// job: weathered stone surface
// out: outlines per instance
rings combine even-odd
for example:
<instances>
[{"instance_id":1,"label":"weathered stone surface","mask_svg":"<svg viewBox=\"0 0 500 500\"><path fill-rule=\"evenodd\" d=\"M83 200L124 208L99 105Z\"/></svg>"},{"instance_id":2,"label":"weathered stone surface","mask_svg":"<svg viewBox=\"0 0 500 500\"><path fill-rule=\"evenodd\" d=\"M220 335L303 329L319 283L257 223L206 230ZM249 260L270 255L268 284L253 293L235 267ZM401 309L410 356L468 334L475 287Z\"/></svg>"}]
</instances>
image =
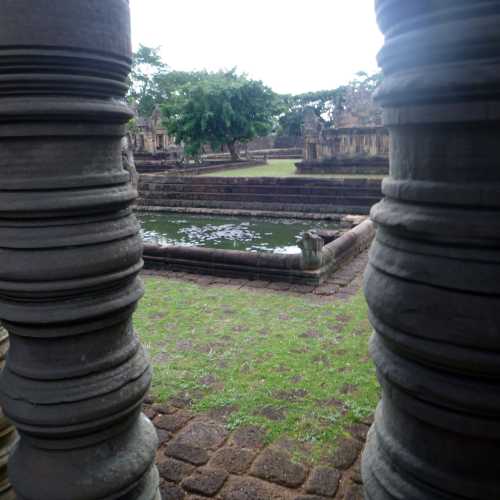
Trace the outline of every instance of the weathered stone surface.
<instances>
[{"instance_id":1,"label":"weathered stone surface","mask_svg":"<svg viewBox=\"0 0 500 500\"><path fill-rule=\"evenodd\" d=\"M188 407L192 404L192 399L188 395L180 394L179 395L172 397L167 404L168 405L172 407L180 409L184 409ZM182 273L179 273L180 278ZM172 413L168 411L167 411L166 413Z\"/></svg>"},{"instance_id":2,"label":"weathered stone surface","mask_svg":"<svg viewBox=\"0 0 500 500\"><path fill-rule=\"evenodd\" d=\"M228 476L226 470L206 467L198 469L190 476L182 481L182 485L185 490L195 493L199 493L207 496L211 496L218 492L221 488Z\"/></svg>"},{"instance_id":3,"label":"weathered stone surface","mask_svg":"<svg viewBox=\"0 0 500 500\"><path fill-rule=\"evenodd\" d=\"M179 408L176 407L171 404L165 403L167 404L155 404L153 405L153 409L156 413L163 414L167 414L169 415L174 413L178 411Z\"/></svg>"},{"instance_id":4,"label":"weathered stone surface","mask_svg":"<svg viewBox=\"0 0 500 500\"><path fill-rule=\"evenodd\" d=\"M0 500L15 500L15 495L9 482L7 471L7 465L9 454L18 439L14 428L6 418L1 408L0 409L0 493ZM8 334L6 330L0 326L0 369L3 369L5 362L5 357L9 347Z\"/></svg>"},{"instance_id":5,"label":"weathered stone surface","mask_svg":"<svg viewBox=\"0 0 500 500\"><path fill-rule=\"evenodd\" d=\"M175 484L168 483L164 483L160 488L160 492L163 500L185 500L187 494L180 487Z\"/></svg>"},{"instance_id":6,"label":"weathered stone surface","mask_svg":"<svg viewBox=\"0 0 500 500\"><path fill-rule=\"evenodd\" d=\"M369 426L365 424L361 423L357 423L352 425L347 429L350 434L356 439L364 443L366 440L367 434L369 430Z\"/></svg>"},{"instance_id":7,"label":"weathered stone surface","mask_svg":"<svg viewBox=\"0 0 500 500\"><path fill-rule=\"evenodd\" d=\"M169 441L172 437L172 434L164 430L160 429L157 428L156 431L158 438L159 443L160 445L164 444Z\"/></svg>"},{"instance_id":8,"label":"weathered stone surface","mask_svg":"<svg viewBox=\"0 0 500 500\"><path fill-rule=\"evenodd\" d=\"M166 480L172 482L179 483L185 477L191 474L194 470L194 466L185 462L167 457L166 461L161 463L158 468L161 477Z\"/></svg>"},{"instance_id":9,"label":"weathered stone surface","mask_svg":"<svg viewBox=\"0 0 500 500\"><path fill-rule=\"evenodd\" d=\"M343 498L343 500L364 500L364 491L362 486L358 484L353 484L349 486L348 487L345 494Z\"/></svg>"},{"instance_id":10,"label":"weathered stone surface","mask_svg":"<svg viewBox=\"0 0 500 500\"><path fill-rule=\"evenodd\" d=\"M258 457L254 463L251 470L251 474L265 480L269 481L289 487L298 487L306 480L306 472L303 466L293 462L288 454L281 450L266 448Z\"/></svg>"},{"instance_id":11,"label":"weathered stone surface","mask_svg":"<svg viewBox=\"0 0 500 500\"><path fill-rule=\"evenodd\" d=\"M310 494L321 495L327 497L333 497L337 491L339 484L341 474L338 470L328 467L315 467L310 474L305 487L305 491Z\"/></svg>"},{"instance_id":12,"label":"weathered stone surface","mask_svg":"<svg viewBox=\"0 0 500 500\"><path fill-rule=\"evenodd\" d=\"M207 451L202 448L181 443L175 440L173 440L167 444L165 451L165 455L179 459L190 463L196 465L202 465L208 462L209 457Z\"/></svg>"},{"instance_id":13,"label":"weathered stone surface","mask_svg":"<svg viewBox=\"0 0 500 500\"><path fill-rule=\"evenodd\" d=\"M356 440L348 438L342 438L339 442L332 455L327 458L328 463L334 467L343 470L349 468L357 459L362 449L362 444Z\"/></svg>"},{"instance_id":14,"label":"weathered stone surface","mask_svg":"<svg viewBox=\"0 0 500 500\"><path fill-rule=\"evenodd\" d=\"M172 433L174 433L181 429L193 416L190 412L184 410L180 410L172 414L166 414L162 415L156 419L155 424L159 429L162 429Z\"/></svg>"},{"instance_id":15,"label":"weathered stone surface","mask_svg":"<svg viewBox=\"0 0 500 500\"><path fill-rule=\"evenodd\" d=\"M239 428L232 433L231 439L231 443L238 447L244 448L255 449L261 448L263 447L266 434L265 430L259 427L253 426L245 426Z\"/></svg>"},{"instance_id":16,"label":"weathered stone surface","mask_svg":"<svg viewBox=\"0 0 500 500\"><path fill-rule=\"evenodd\" d=\"M156 411L152 410L154 409L150 407L144 407L144 409L143 411L146 417L152 420L154 419L156 415Z\"/></svg>"},{"instance_id":17,"label":"weathered stone surface","mask_svg":"<svg viewBox=\"0 0 500 500\"><path fill-rule=\"evenodd\" d=\"M325 497L316 495L300 495L296 497L295 496L294 500L325 500Z\"/></svg>"},{"instance_id":18,"label":"weathered stone surface","mask_svg":"<svg viewBox=\"0 0 500 500\"><path fill-rule=\"evenodd\" d=\"M292 498L288 491L273 486L269 483L248 477L231 476L222 490L219 495L222 500L288 500Z\"/></svg>"},{"instance_id":19,"label":"weathered stone surface","mask_svg":"<svg viewBox=\"0 0 500 500\"><path fill-rule=\"evenodd\" d=\"M351 471L351 479L353 482L361 485L363 483L361 471L361 461L359 458L354 465Z\"/></svg>"},{"instance_id":20,"label":"weathered stone surface","mask_svg":"<svg viewBox=\"0 0 500 500\"><path fill-rule=\"evenodd\" d=\"M10 335L11 348L0 381L0 401L6 415L17 427L20 439L9 459L9 475L17 498L29 500L77 500L121 498L152 500L158 497L159 478L154 462L157 439L152 423L139 412L152 377L147 358L133 330L132 314L143 292L140 279L142 244L140 229L130 209L136 195L122 161L121 140L132 114L125 101L131 57L129 2L121 0L19 0L0 3L0 143L0 245L1 249L0 306L2 322Z\"/></svg>"},{"instance_id":21,"label":"weathered stone surface","mask_svg":"<svg viewBox=\"0 0 500 500\"><path fill-rule=\"evenodd\" d=\"M215 450L223 444L229 433L224 426L212 420L200 419L196 419L190 423L178 433L174 439L175 443L186 445L194 447L198 447L209 450Z\"/></svg>"},{"instance_id":22,"label":"weathered stone surface","mask_svg":"<svg viewBox=\"0 0 500 500\"><path fill-rule=\"evenodd\" d=\"M257 453L251 450L234 447L226 447L218 450L211 459L209 463L209 466L223 469L232 474L241 474L247 471L252 463Z\"/></svg>"},{"instance_id":23,"label":"weathered stone surface","mask_svg":"<svg viewBox=\"0 0 500 500\"><path fill-rule=\"evenodd\" d=\"M378 228L365 278L365 292L375 333L370 345L383 395L363 458L363 480L369 500L417 499L422 500L466 499L475 500L499 497L500 481L500 402L498 387L500 359L500 269L498 256L500 249L500 170L498 162L498 139L500 132L500 81L499 4L496 0L416 2L377 0L377 17L386 42L378 58L385 75L376 95L384 109L384 121L391 133L390 175L383 184L385 199L371 210Z\"/></svg>"}]
</instances>

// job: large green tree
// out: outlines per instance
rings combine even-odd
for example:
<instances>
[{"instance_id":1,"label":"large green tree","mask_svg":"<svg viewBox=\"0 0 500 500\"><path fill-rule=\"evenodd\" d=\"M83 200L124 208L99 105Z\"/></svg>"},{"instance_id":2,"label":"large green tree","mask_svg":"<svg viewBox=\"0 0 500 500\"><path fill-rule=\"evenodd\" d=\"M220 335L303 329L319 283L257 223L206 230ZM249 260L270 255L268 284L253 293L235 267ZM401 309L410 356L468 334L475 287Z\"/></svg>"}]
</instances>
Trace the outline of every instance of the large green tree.
<instances>
[{"instance_id":1,"label":"large green tree","mask_svg":"<svg viewBox=\"0 0 500 500\"><path fill-rule=\"evenodd\" d=\"M133 55L133 59L132 70L130 76L129 99L137 106L137 110L140 116L147 116L151 115L156 105L162 102L163 99L161 87L159 84L168 73L168 67L163 61L159 52L159 48L153 48L140 45L138 50Z\"/></svg>"},{"instance_id":2,"label":"large green tree","mask_svg":"<svg viewBox=\"0 0 500 500\"><path fill-rule=\"evenodd\" d=\"M183 142L187 153L193 156L199 155L204 145L209 144L214 150L226 145L230 151L232 159L238 159L237 143L245 143L258 136L264 136L270 133L276 125L277 116L282 110L282 103L278 96L261 82L252 80L231 70L214 73L199 73L174 93L162 106L164 123L170 135L179 143Z\"/></svg>"}]
</instances>

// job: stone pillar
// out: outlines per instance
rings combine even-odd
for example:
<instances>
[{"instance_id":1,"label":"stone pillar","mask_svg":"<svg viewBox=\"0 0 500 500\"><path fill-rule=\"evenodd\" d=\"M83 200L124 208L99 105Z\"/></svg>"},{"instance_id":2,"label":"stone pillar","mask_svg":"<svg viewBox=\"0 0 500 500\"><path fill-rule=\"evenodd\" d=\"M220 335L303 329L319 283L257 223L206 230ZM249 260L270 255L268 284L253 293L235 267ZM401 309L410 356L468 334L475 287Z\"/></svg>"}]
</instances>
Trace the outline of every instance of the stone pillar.
<instances>
[{"instance_id":1,"label":"stone pillar","mask_svg":"<svg viewBox=\"0 0 500 500\"><path fill-rule=\"evenodd\" d=\"M498 0L411 1L405 0L377 0L378 21L387 38L379 58L386 77L377 97L385 109L383 118L391 134L390 175L382 184L386 198L371 211L378 228L366 276L366 294L375 333L370 346L384 393L362 462L367 500L412 500L491 499L500 497L500 193L500 4Z\"/></svg>"},{"instance_id":2,"label":"stone pillar","mask_svg":"<svg viewBox=\"0 0 500 500\"><path fill-rule=\"evenodd\" d=\"M0 383L1 401L6 415L14 422L20 436L9 463L9 475L18 500L159 500L157 471L153 464L157 439L152 425L141 413L142 400L149 387L151 375L147 360L132 329L131 315L143 291L138 275L142 266L140 229L129 208L137 193L129 186L129 174L122 169L121 140L131 113L123 101L131 61L128 0L7 0L0 2L0 315L10 335L10 349Z\"/></svg>"},{"instance_id":3,"label":"stone pillar","mask_svg":"<svg viewBox=\"0 0 500 500\"><path fill-rule=\"evenodd\" d=\"M15 496L9 481L7 471L7 464L10 452L16 441L17 437L15 430L3 413L2 409L0 407L0 500L15 500ZM7 331L0 326L0 369L3 369L5 362L5 357L8 350L9 343Z\"/></svg>"}]
</instances>

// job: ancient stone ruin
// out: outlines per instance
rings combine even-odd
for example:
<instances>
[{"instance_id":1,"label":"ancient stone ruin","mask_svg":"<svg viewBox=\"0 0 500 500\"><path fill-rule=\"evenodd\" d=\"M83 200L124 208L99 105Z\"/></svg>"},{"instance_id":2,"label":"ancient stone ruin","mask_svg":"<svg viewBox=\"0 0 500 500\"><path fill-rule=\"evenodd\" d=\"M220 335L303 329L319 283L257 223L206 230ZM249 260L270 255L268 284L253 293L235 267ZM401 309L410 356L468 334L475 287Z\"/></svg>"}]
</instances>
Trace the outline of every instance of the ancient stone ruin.
<instances>
[{"instance_id":1,"label":"ancient stone ruin","mask_svg":"<svg viewBox=\"0 0 500 500\"><path fill-rule=\"evenodd\" d=\"M386 128L374 125L366 126L359 125L339 128L326 128L321 121L312 110L307 110L305 115L304 132L305 140L303 161L296 164L298 173L303 174L375 174L384 175L388 173L389 161L389 136Z\"/></svg>"},{"instance_id":2,"label":"ancient stone ruin","mask_svg":"<svg viewBox=\"0 0 500 500\"><path fill-rule=\"evenodd\" d=\"M20 436L9 461L9 477L18 500L159 500L158 475L154 463L157 440L152 424L140 413L152 374L132 327L132 313L142 293L140 279L142 243L130 206L135 196L122 165L121 140L131 113L123 101L131 59L128 1L120 0L18 0L0 2L1 160L0 230L2 234L0 296L1 319L10 335L11 348L0 382L1 402L6 416L14 423ZM377 97L384 109L384 122L391 134L391 175L382 186L386 198L371 211L378 228L366 276L366 294L375 333L371 348L384 394L364 453L363 474L366 500L481 500L498 498L500 489L500 409L499 390L500 174L497 143L500 130L500 12L498 0L413 1L376 0L377 16L387 42L379 57L386 77ZM264 457L254 464L262 478L270 475ZM292 486L306 478L292 467ZM182 443L175 452L189 453L189 447ZM239 498L236 487L227 498Z\"/></svg>"}]
</instances>

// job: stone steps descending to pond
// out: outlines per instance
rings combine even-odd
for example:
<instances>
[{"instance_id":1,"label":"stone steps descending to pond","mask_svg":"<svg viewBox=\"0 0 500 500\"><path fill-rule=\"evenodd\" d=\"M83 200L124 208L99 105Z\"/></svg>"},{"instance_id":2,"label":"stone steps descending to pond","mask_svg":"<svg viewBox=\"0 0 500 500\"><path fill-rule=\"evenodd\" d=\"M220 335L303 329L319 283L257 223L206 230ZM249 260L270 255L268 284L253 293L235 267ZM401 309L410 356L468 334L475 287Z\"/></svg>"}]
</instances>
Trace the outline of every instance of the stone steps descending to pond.
<instances>
[{"instance_id":1,"label":"stone steps descending to pond","mask_svg":"<svg viewBox=\"0 0 500 500\"><path fill-rule=\"evenodd\" d=\"M368 214L371 207L381 199L381 181L377 179L327 179L305 178L235 178L213 177L176 177L161 175L141 175L139 185L139 207L191 207L196 208L267 210L284 211Z\"/></svg>"}]
</instances>

